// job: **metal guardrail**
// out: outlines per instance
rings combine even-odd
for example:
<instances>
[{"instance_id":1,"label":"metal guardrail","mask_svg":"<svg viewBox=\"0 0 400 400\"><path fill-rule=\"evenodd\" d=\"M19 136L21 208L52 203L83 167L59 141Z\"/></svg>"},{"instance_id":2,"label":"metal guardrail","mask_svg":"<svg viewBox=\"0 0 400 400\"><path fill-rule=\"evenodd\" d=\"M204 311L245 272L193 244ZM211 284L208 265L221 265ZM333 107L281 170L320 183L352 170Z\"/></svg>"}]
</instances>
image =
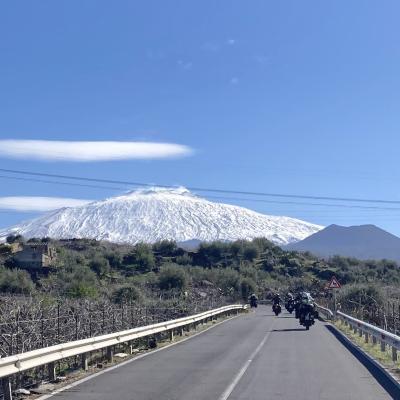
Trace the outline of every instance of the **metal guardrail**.
<instances>
[{"instance_id":1,"label":"metal guardrail","mask_svg":"<svg viewBox=\"0 0 400 400\"><path fill-rule=\"evenodd\" d=\"M31 351L3 358L0 358L0 377L2 381L5 400L12 400L11 382L10 377L15 374L37 367L45 365L49 366L50 375L55 379L55 370L54 363L63 359L74 356L82 355L82 368L88 369L88 353L102 349L107 349L107 357L111 362L113 355L113 346L124 343L128 343L134 340L164 332L170 332L170 339L173 340L174 330L183 329L184 326L196 325L199 322L210 319L222 314L229 314L247 309L247 305L230 305L191 316L168 321L142 327L135 328L114 333L65 343Z\"/></svg>"},{"instance_id":2,"label":"metal guardrail","mask_svg":"<svg viewBox=\"0 0 400 400\"><path fill-rule=\"evenodd\" d=\"M381 350L385 351L387 345L392 347L392 356L393 361L397 361L397 350L400 350L400 336L391 333L373 325L357 319L341 312L337 310L337 318L342 320L351 327L356 334L358 332L360 337L365 336L365 342L368 343L369 341L369 337L372 337L373 343L380 341L381 345Z\"/></svg>"},{"instance_id":3,"label":"metal guardrail","mask_svg":"<svg viewBox=\"0 0 400 400\"><path fill-rule=\"evenodd\" d=\"M315 304L317 309L319 313L325 315L326 319L331 320L335 319L334 318L334 313L329 309L325 307L321 306L317 304Z\"/></svg>"},{"instance_id":4,"label":"metal guardrail","mask_svg":"<svg viewBox=\"0 0 400 400\"><path fill-rule=\"evenodd\" d=\"M398 359L397 351L400 350L400 336L392 333L373 325L348 315L340 311L333 313L330 309L317 305L317 309L322 313L326 313L327 319L338 319L342 321L352 329L353 329L354 333L358 333L359 337L364 337L365 343L372 341L372 344L376 344L380 341L381 352L386 351L386 346L390 346L392 349L392 361L397 361Z\"/></svg>"}]
</instances>

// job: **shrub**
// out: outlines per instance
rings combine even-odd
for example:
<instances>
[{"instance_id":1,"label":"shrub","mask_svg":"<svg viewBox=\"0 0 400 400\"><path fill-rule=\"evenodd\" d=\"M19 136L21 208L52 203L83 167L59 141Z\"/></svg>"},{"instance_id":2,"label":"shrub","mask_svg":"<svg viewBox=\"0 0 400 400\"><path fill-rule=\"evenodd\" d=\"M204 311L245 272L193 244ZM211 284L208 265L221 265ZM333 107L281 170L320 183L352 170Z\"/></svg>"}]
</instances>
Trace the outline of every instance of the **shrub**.
<instances>
[{"instance_id":1,"label":"shrub","mask_svg":"<svg viewBox=\"0 0 400 400\"><path fill-rule=\"evenodd\" d=\"M61 279L63 281L62 286L64 294L70 297L74 298L97 297L98 293L98 284L97 275L91 270L87 267L83 266L82 267L71 272L60 275L59 280Z\"/></svg>"},{"instance_id":2,"label":"shrub","mask_svg":"<svg viewBox=\"0 0 400 400\"><path fill-rule=\"evenodd\" d=\"M218 287L222 290L223 294L228 295L234 296L239 292L240 286L240 277L239 273L235 270L230 268L225 268L227 269L222 269L218 270L217 277L217 283Z\"/></svg>"},{"instance_id":3,"label":"shrub","mask_svg":"<svg viewBox=\"0 0 400 400\"><path fill-rule=\"evenodd\" d=\"M34 292L35 286L30 276L26 271L15 269L11 270L4 267L0 267L0 292L20 294L28 294Z\"/></svg>"},{"instance_id":4,"label":"shrub","mask_svg":"<svg viewBox=\"0 0 400 400\"><path fill-rule=\"evenodd\" d=\"M187 284L187 278L186 274L181 267L172 264L164 267L161 271L159 275L158 281L158 285L161 290L171 290L173 289L181 291L184 290Z\"/></svg>"},{"instance_id":5,"label":"shrub","mask_svg":"<svg viewBox=\"0 0 400 400\"><path fill-rule=\"evenodd\" d=\"M89 266L91 270L95 272L98 276L103 276L109 272L110 270L110 265L108 260L107 259L100 256L96 256L89 262Z\"/></svg>"},{"instance_id":6,"label":"shrub","mask_svg":"<svg viewBox=\"0 0 400 400\"><path fill-rule=\"evenodd\" d=\"M152 248L154 252L158 253L160 255L166 257L170 256L174 256L177 250L177 245L175 241L166 240L162 240L153 244Z\"/></svg>"},{"instance_id":7,"label":"shrub","mask_svg":"<svg viewBox=\"0 0 400 400\"><path fill-rule=\"evenodd\" d=\"M138 243L135 247L133 251L124 257L123 263L128 270L133 270L140 273L144 273L149 272L154 269L155 265L155 260L153 252L151 246L143 243Z\"/></svg>"},{"instance_id":8,"label":"shrub","mask_svg":"<svg viewBox=\"0 0 400 400\"><path fill-rule=\"evenodd\" d=\"M139 301L142 297L142 295L140 291L137 287L133 286L124 286L115 290L112 295L112 298L114 302L119 304L126 303L130 303Z\"/></svg>"}]
</instances>

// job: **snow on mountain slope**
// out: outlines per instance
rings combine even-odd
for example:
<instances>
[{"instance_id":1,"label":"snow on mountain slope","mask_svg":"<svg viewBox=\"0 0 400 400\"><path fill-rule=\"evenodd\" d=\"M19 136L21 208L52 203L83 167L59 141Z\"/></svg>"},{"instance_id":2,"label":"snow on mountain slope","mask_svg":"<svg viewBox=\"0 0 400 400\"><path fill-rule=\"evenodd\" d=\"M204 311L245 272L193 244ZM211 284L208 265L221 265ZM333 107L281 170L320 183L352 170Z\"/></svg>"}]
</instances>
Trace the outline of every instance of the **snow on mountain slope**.
<instances>
[{"instance_id":1,"label":"snow on mountain slope","mask_svg":"<svg viewBox=\"0 0 400 400\"><path fill-rule=\"evenodd\" d=\"M265 237L279 245L283 245L301 240L320 230L321 226L288 217L270 216L261 214L242 207L213 202L196 196L183 188L175 189L154 188L147 190L138 190L124 195L90 203L86 205L56 210L40 217L0 231L0 238L5 238L9 233L20 234L26 237L81 238L92 238L121 243L153 242L164 239L175 240L179 242L194 240L200 241L250 239L257 237Z\"/></svg>"}]
</instances>

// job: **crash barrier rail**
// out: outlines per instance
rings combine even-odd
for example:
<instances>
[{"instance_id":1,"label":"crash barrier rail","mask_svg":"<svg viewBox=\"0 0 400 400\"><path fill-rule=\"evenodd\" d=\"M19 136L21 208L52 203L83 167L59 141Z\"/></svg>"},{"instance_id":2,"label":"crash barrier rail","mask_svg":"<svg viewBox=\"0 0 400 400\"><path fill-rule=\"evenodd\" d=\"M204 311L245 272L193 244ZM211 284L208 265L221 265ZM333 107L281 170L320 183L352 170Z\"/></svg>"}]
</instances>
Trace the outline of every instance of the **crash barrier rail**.
<instances>
[{"instance_id":1,"label":"crash barrier rail","mask_svg":"<svg viewBox=\"0 0 400 400\"><path fill-rule=\"evenodd\" d=\"M246 305L231 305L190 316L146 326L131 329L86 339L68 342L2 358L0 358L0 378L2 378L3 396L5 400L12 400L12 395L11 378L15 374L40 366L47 365L48 367L50 379L55 381L56 377L55 362L71 357L81 355L82 368L87 371L90 352L106 349L108 361L112 362L113 356L114 346L125 343L128 344L137 339L154 335L165 332L169 332L169 337L172 342L175 332L182 336L184 326L189 330L192 324L195 329L197 324L207 322L220 315L230 315L234 313L238 314L242 310L248 309Z\"/></svg>"},{"instance_id":2,"label":"crash barrier rail","mask_svg":"<svg viewBox=\"0 0 400 400\"><path fill-rule=\"evenodd\" d=\"M356 334L358 333L359 337L364 337L365 344L371 342L374 346L380 341L380 348L382 352L386 351L387 346L391 347L392 351L392 361L395 362L398 360L398 356L397 351L400 350L400 336L397 335L384 330L380 328L348 315L340 311L334 313L330 310L317 304L317 308L320 313L325 315L330 320L338 319L351 328Z\"/></svg>"},{"instance_id":3,"label":"crash barrier rail","mask_svg":"<svg viewBox=\"0 0 400 400\"><path fill-rule=\"evenodd\" d=\"M377 327L373 325L357 319L341 312L342 311L336 311L336 318L342 321L352 329L353 329L354 333L358 333L359 336L365 338L365 343L369 343L370 339L375 346L379 340L382 353L386 351L386 346L390 346L392 350L392 361L396 362L398 359L397 351L400 350L400 336L394 334Z\"/></svg>"},{"instance_id":4,"label":"crash barrier rail","mask_svg":"<svg viewBox=\"0 0 400 400\"><path fill-rule=\"evenodd\" d=\"M316 303L316 307L320 315L321 313L325 318L329 320L333 320L334 318L334 313L329 309L325 307L321 306L317 304Z\"/></svg>"}]
</instances>

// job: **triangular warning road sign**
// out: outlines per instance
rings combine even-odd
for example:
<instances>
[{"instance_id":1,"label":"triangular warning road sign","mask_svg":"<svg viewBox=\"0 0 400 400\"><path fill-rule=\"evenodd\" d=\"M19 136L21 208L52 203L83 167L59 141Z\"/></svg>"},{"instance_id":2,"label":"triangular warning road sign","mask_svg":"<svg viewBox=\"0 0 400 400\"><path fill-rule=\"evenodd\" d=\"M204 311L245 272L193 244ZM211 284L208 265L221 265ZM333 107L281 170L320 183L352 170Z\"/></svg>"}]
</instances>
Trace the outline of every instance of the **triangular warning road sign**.
<instances>
[{"instance_id":1,"label":"triangular warning road sign","mask_svg":"<svg viewBox=\"0 0 400 400\"><path fill-rule=\"evenodd\" d=\"M339 282L338 281L335 276L333 276L330 281L327 287L329 289L337 289L341 288L341 286Z\"/></svg>"}]
</instances>

